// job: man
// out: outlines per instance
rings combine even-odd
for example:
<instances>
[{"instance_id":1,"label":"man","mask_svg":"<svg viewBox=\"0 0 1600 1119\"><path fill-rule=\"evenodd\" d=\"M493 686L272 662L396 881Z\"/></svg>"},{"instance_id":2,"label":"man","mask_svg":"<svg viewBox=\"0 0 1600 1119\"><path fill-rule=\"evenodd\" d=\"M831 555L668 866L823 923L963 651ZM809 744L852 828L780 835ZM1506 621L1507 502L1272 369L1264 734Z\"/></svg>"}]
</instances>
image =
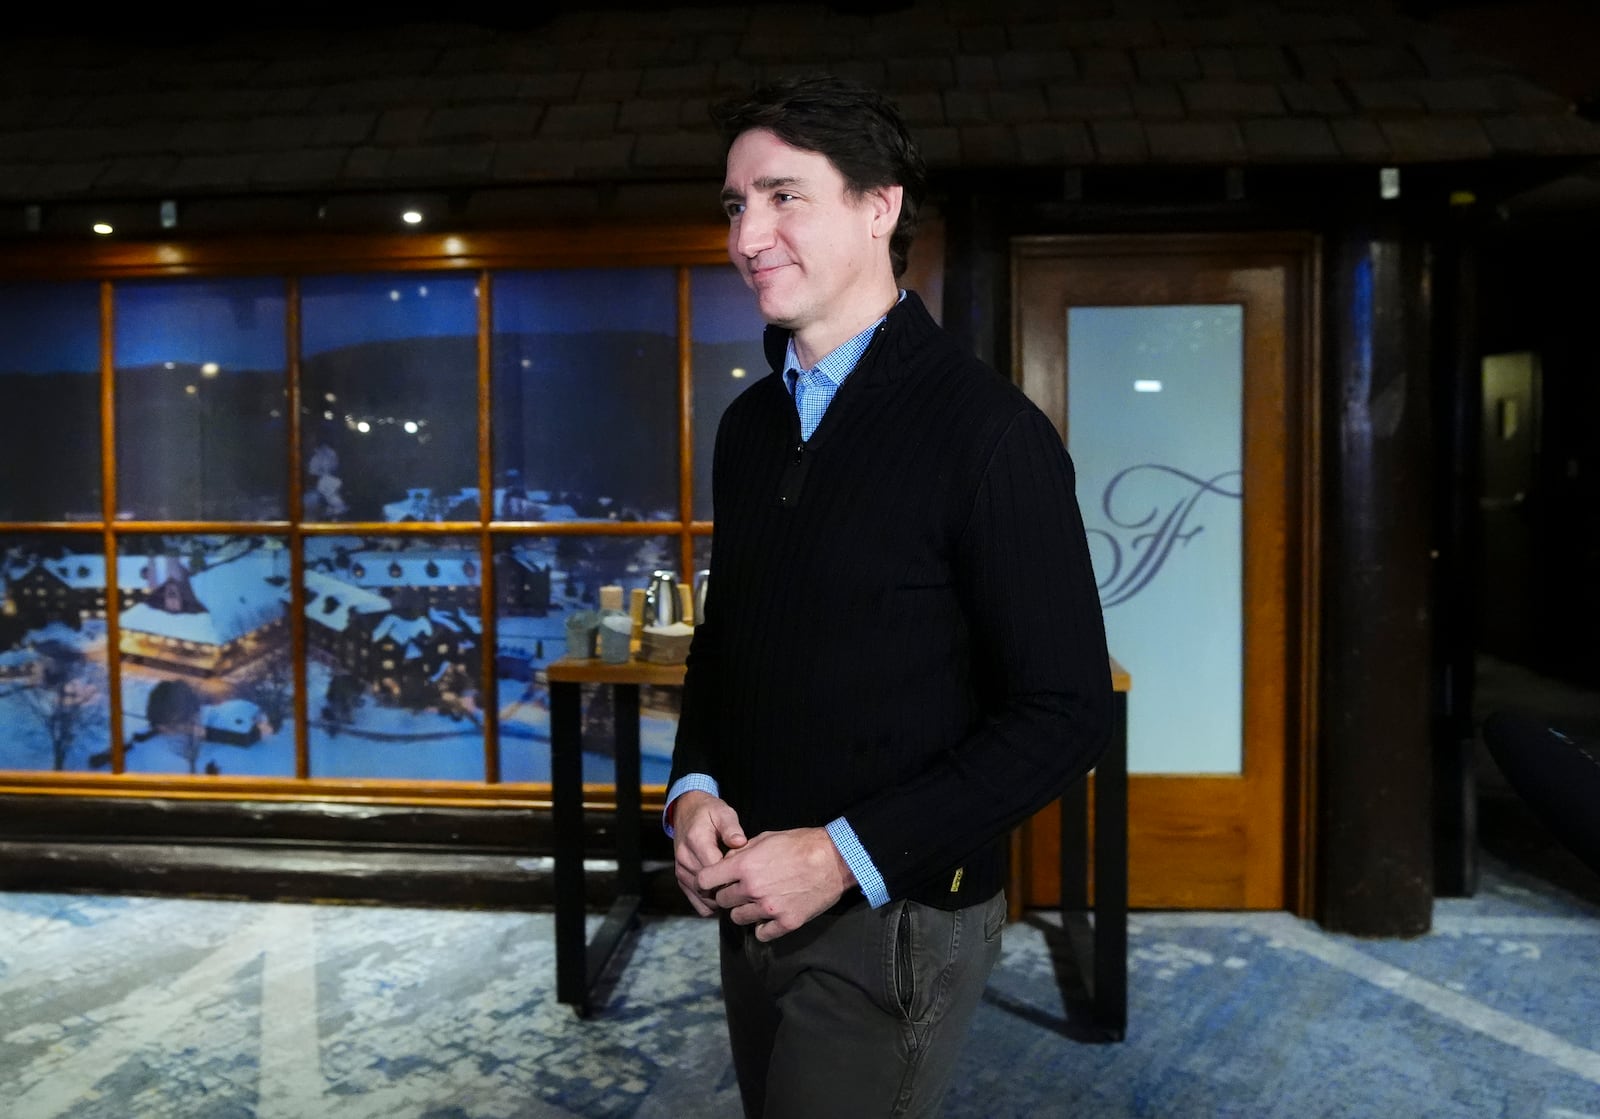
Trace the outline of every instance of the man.
<instances>
[{"instance_id":1,"label":"man","mask_svg":"<svg viewBox=\"0 0 1600 1119\"><path fill-rule=\"evenodd\" d=\"M679 883L698 914L720 916L723 987L734 1060L747 1116L810 1118L934 1114L998 950L1009 831L1091 767L1109 738L1111 692L1104 633L1069 461L1052 424L1013 385L959 349L932 320L915 294L898 289L925 179L921 159L897 113L878 93L819 76L778 83L714 110L729 142L724 193L731 258L758 299L773 371L731 403L719 427L713 467L715 578L690 652L667 807Z\"/></svg>"}]
</instances>

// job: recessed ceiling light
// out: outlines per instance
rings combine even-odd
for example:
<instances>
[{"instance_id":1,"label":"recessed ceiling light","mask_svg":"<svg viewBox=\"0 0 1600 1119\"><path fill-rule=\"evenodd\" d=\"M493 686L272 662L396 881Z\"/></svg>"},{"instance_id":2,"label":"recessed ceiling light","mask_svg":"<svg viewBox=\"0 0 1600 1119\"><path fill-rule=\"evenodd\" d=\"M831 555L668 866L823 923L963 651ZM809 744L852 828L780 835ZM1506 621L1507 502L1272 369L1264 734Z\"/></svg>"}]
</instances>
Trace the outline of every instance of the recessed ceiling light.
<instances>
[{"instance_id":1,"label":"recessed ceiling light","mask_svg":"<svg viewBox=\"0 0 1600 1119\"><path fill-rule=\"evenodd\" d=\"M423 222L423 215L421 211L414 209L408 209L401 214L402 220L407 224L415 225Z\"/></svg>"},{"instance_id":2,"label":"recessed ceiling light","mask_svg":"<svg viewBox=\"0 0 1600 1119\"><path fill-rule=\"evenodd\" d=\"M113 226L105 222L96 222L92 227L93 232L100 235L108 235L114 232Z\"/></svg>"}]
</instances>

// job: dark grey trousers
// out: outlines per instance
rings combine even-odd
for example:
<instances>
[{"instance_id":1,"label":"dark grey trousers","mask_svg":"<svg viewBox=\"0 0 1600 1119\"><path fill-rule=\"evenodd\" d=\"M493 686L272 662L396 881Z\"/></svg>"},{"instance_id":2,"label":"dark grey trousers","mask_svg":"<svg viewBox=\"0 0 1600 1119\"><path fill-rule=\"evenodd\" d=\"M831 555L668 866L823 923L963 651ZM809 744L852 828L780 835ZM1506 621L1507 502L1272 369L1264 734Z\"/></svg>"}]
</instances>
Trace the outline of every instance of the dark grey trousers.
<instances>
[{"instance_id":1,"label":"dark grey trousers","mask_svg":"<svg viewBox=\"0 0 1600 1119\"><path fill-rule=\"evenodd\" d=\"M746 1116L750 1119L881 1119L888 1116L931 1116L937 1113L986 982L998 958L1006 907L1003 893L965 909L945 911L901 900L874 910L864 900L839 913L822 915L795 932L763 945L750 930L721 917L721 973L733 1057Z\"/></svg>"}]
</instances>

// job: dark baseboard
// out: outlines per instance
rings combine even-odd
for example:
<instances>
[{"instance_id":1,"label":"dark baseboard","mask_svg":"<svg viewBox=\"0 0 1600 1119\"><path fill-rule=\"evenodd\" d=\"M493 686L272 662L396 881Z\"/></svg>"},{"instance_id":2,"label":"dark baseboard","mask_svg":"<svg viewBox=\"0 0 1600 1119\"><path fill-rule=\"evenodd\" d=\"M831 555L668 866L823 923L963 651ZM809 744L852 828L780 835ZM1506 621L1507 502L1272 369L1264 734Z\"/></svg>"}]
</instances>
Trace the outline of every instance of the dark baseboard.
<instances>
[{"instance_id":1,"label":"dark baseboard","mask_svg":"<svg viewBox=\"0 0 1600 1119\"><path fill-rule=\"evenodd\" d=\"M206 897L539 910L553 905L553 828L549 810L401 807L368 805L9 796L0 798L0 890ZM659 912L689 912L672 875L670 842L659 827L645 826L645 908ZM588 903L603 910L614 891L614 864L608 863L615 816L594 811L585 817Z\"/></svg>"}]
</instances>

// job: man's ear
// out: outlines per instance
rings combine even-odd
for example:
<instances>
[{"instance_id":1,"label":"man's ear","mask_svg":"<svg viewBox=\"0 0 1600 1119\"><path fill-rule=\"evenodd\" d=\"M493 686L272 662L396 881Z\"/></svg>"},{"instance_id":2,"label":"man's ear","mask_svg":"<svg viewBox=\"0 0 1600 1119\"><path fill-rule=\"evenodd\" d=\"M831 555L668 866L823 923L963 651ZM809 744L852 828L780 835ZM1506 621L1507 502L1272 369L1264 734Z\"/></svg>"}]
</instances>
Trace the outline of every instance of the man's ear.
<instances>
[{"instance_id":1,"label":"man's ear","mask_svg":"<svg viewBox=\"0 0 1600 1119\"><path fill-rule=\"evenodd\" d=\"M903 186L896 184L869 189L865 194L873 215L872 230L874 236L886 238L892 235L898 223L903 199Z\"/></svg>"}]
</instances>

